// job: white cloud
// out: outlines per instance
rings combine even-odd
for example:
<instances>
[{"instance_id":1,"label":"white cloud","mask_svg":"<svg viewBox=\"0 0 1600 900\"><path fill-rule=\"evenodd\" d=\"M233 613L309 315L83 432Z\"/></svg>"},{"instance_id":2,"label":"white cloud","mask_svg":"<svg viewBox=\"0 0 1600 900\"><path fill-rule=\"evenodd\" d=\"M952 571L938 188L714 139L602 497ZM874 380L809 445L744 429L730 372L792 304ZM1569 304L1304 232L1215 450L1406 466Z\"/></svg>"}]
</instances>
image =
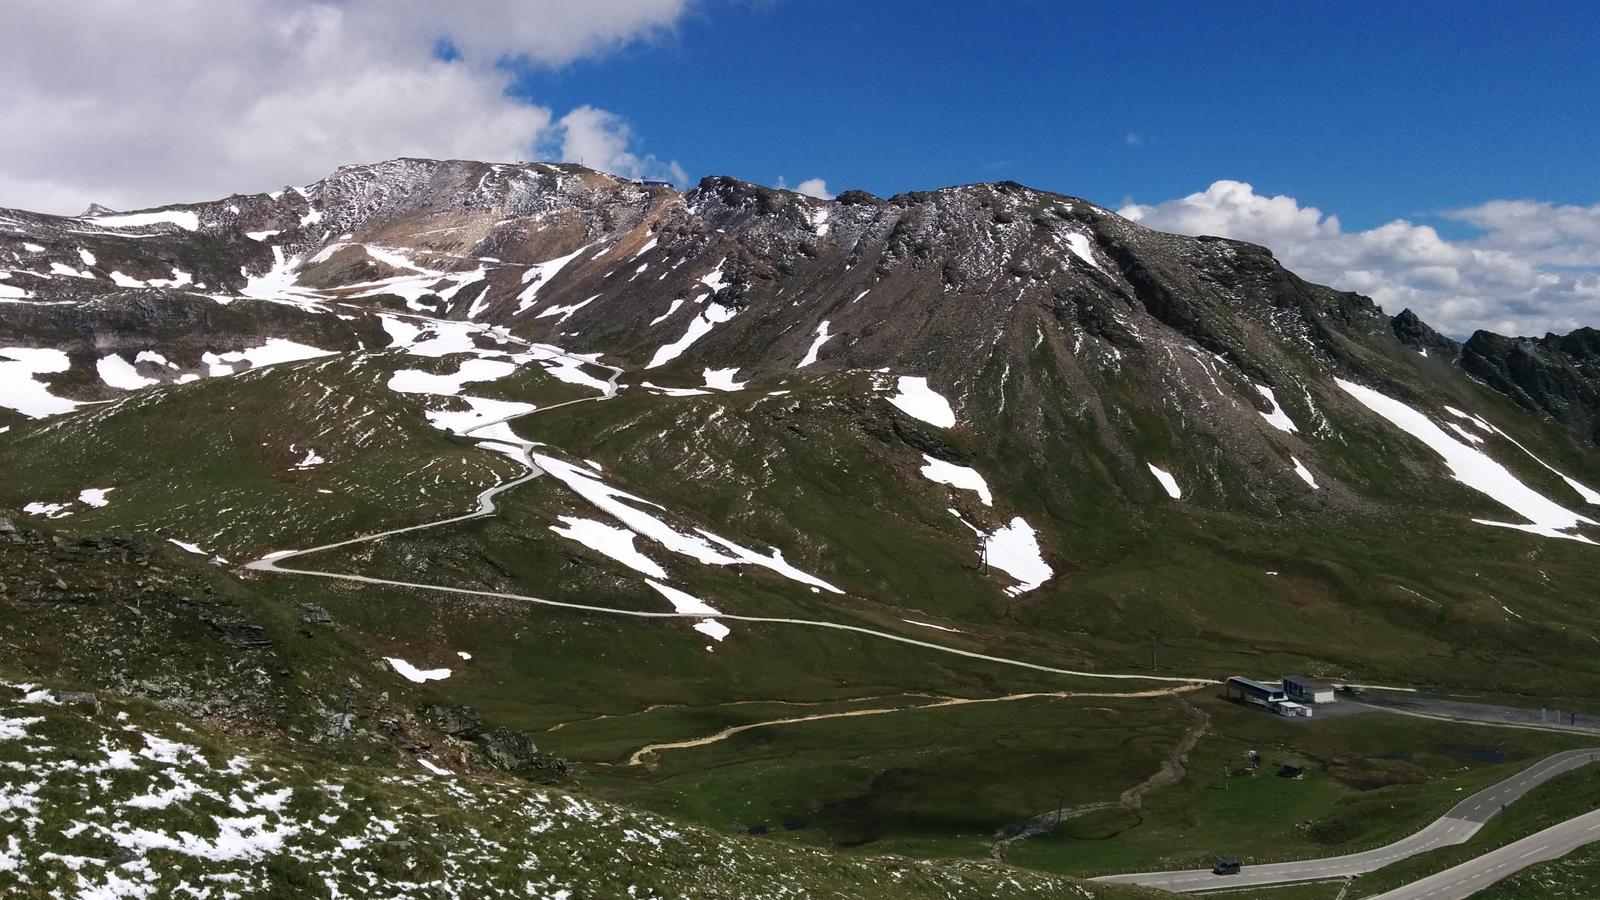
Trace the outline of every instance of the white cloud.
<instances>
[{"instance_id":1,"label":"white cloud","mask_svg":"<svg viewBox=\"0 0 1600 900\"><path fill-rule=\"evenodd\" d=\"M1269 246L1285 265L1309 280L1370 295L1391 314L1409 306L1437 329L1461 337L1480 327L1505 334L1538 334L1600 324L1600 272L1551 267L1600 267L1600 206L1576 207L1526 201L1495 201L1444 215L1477 227L1483 234L1468 240L1448 241L1432 227L1400 219L1367 231L1346 232L1337 218L1286 196L1261 196L1247 183L1222 179L1199 193L1153 205L1126 204L1120 213L1151 228L1188 234L1213 234Z\"/></svg>"},{"instance_id":2,"label":"white cloud","mask_svg":"<svg viewBox=\"0 0 1600 900\"><path fill-rule=\"evenodd\" d=\"M164 0L157 16L147 5L116 0L84 0L72 3L24 4L7 11L8 50L0 56L0 121L11 123L0 149L0 205L74 213L93 200L123 209L312 181L342 164L406 155L513 160L572 139L571 112L558 123L550 109L507 94L516 66L558 66L665 33L683 13L690 0L481 0L446 4L417 0ZM626 124L612 114L582 106L579 127L598 126L613 138L611 160L653 164L630 149ZM447 63L433 53L440 40L456 48L459 58Z\"/></svg>"},{"instance_id":3,"label":"white cloud","mask_svg":"<svg viewBox=\"0 0 1600 900\"><path fill-rule=\"evenodd\" d=\"M775 187L781 190L792 190L797 193L823 200L834 200L834 195L828 191L826 181L821 178L814 178L806 179L791 188L786 178L781 175L776 179Z\"/></svg>"},{"instance_id":4,"label":"white cloud","mask_svg":"<svg viewBox=\"0 0 1600 900\"><path fill-rule=\"evenodd\" d=\"M1447 217L1469 223L1485 231L1485 235L1473 244L1486 248L1515 252L1532 264L1600 267L1600 203L1587 207L1521 200L1496 200L1474 207L1448 212Z\"/></svg>"},{"instance_id":5,"label":"white cloud","mask_svg":"<svg viewBox=\"0 0 1600 900\"><path fill-rule=\"evenodd\" d=\"M653 155L639 156L630 149L634 142L632 131L627 122L615 114L586 105L572 110L558 121L559 153L564 161L580 162L588 167L626 177L668 180L681 185L687 180L687 174L676 161L662 162Z\"/></svg>"},{"instance_id":6,"label":"white cloud","mask_svg":"<svg viewBox=\"0 0 1600 900\"><path fill-rule=\"evenodd\" d=\"M798 193L824 200L830 200L834 197L828 190L826 182L823 178L810 178L799 183L794 190Z\"/></svg>"}]
</instances>

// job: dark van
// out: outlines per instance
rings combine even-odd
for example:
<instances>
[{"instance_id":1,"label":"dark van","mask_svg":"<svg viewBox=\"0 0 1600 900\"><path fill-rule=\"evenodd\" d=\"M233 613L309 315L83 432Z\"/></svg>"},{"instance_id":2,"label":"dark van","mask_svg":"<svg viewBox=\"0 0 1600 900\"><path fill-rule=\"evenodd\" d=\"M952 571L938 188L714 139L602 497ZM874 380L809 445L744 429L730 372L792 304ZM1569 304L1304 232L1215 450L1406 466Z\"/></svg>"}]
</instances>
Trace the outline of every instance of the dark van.
<instances>
[{"instance_id":1,"label":"dark van","mask_svg":"<svg viewBox=\"0 0 1600 900\"><path fill-rule=\"evenodd\" d=\"M1216 875L1235 875L1240 873L1241 869L1241 862L1237 859L1224 859L1216 862L1212 869L1212 873Z\"/></svg>"}]
</instances>

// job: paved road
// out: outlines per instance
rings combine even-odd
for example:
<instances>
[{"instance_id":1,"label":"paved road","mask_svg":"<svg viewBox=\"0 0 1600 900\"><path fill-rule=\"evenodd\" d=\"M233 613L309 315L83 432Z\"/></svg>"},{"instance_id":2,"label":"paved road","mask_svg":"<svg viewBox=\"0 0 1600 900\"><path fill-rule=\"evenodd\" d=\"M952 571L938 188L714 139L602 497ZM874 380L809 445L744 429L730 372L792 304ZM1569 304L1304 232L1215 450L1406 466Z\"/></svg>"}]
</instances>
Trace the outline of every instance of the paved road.
<instances>
[{"instance_id":1,"label":"paved road","mask_svg":"<svg viewBox=\"0 0 1600 900\"><path fill-rule=\"evenodd\" d=\"M427 523L379 532L310 548L276 551L243 565L246 570L266 573L308 576L352 582L512 600L585 612L651 619L678 618L703 619L705 614L647 611L554 601L532 596L378 578L356 574L283 566L285 561L351 545L380 540L395 535L457 523L494 514L496 495L545 474L529 456L533 443L522 442L522 462L530 469L529 474L481 492L476 511ZM1053 674L1100 679L1138 681L1188 685L1221 683L1212 678L1093 672L1061 668L946 646L893 633L854 625L820 620L752 616L718 613L717 620L790 625L849 632L978 660ZM616 396L622 369L565 352L548 344L540 347L570 360L607 369L612 373L602 394L568 401L484 423L464 433L465 438L523 417L578 403L608 400ZM505 437L486 436L482 439L505 444ZM420 316L409 316L424 321L436 321ZM531 347L528 342L511 338Z\"/></svg>"},{"instance_id":2,"label":"paved road","mask_svg":"<svg viewBox=\"0 0 1600 900\"><path fill-rule=\"evenodd\" d=\"M1364 873L1437 848L1461 844L1470 839L1490 818L1540 784L1556 776L1581 767L1600 758L1600 747L1559 752L1500 782L1471 795L1418 832L1386 846L1358 853L1292 862L1245 866L1238 876L1217 876L1206 869L1140 873L1101 877L1097 881L1137 884L1176 892L1192 892L1340 878Z\"/></svg>"},{"instance_id":3,"label":"paved road","mask_svg":"<svg viewBox=\"0 0 1600 900\"><path fill-rule=\"evenodd\" d=\"M1494 883L1532 865L1561 857L1579 847L1600 840L1600 810L1596 810L1554 826L1444 871L1377 896L1371 900L1461 900Z\"/></svg>"},{"instance_id":4,"label":"paved road","mask_svg":"<svg viewBox=\"0 0 1600 900\"><path fill-rule=\"evenodd\" d=\"M1359 705L1381 709L1388 712L1426 718L1546 731L1561 731L1575 733L1600 734L1600 717L1589 715L1575 715L1568 711L1515 707L1424 696L1413 693L1404 695L1392 693L1392 689L1382 689L1377 691L1363 691L1356 698Z\"/></svg>"}]
</instances>

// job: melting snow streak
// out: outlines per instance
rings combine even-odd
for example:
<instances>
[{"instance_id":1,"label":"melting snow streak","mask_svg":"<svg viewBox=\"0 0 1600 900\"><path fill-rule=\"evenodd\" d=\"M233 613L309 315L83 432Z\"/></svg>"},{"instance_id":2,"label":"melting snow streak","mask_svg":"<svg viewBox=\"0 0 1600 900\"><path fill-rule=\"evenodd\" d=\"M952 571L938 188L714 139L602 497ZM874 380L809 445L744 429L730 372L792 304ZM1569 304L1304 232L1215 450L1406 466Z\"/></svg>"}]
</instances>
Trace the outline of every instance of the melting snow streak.
<instances>
[{"instance_id":1,"label":"melting snow streak","mask_svg":"<svg viewBox=\"0 0 1600 900\"><path fill-rule=\"evenodd\" d=\"M1421 441L1444 458L1453 478L1487 496L1529 520L1528 525L1475 519L1477 523L1517 529L1544 536L1595 543L1582 535L1567 533L1579 525L1595 522L1561 506L1528 487L1506 468L1481 451L1449 435L1425 415L1406 404L1363 386L1340 379L1336 382L1346 392L1390 423Z\"/></svg>"},{"instance_id":2,"label":"melting snow streak","mask_svg":"<svg viewBox=\"0 0 1600 900\"><path fill-rule=\"evenodd\" d=\"M821 348L832 336L829 332L829 320L823 320L815 333L815 337L804 358L797 364L796 368L804 368L817 362L818 354Z\"/></svg>"},{"instance_id":3,"label":"melting snow streak","mask_svg":"<svg viewBox=\"0 0 1600 900\"><path fill-rule=\"evenodd\" d=\"M1177 481L1171 473L1152 464L1147 464L1149 469L1172 499L1181 499L1182 493Z\"/></svg>"}]
</instances>

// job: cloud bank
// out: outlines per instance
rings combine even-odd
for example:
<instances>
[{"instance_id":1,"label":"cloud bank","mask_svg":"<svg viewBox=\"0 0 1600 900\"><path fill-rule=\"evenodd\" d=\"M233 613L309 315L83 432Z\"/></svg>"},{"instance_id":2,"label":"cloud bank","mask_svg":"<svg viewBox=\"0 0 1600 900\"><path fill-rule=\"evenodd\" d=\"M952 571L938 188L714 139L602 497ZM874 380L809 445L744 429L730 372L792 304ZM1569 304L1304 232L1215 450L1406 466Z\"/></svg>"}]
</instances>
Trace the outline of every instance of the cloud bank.
<instances>
[{"instance_id":1,"label":"cloud bank","mask_svg":"<svg viewBox=\"0 0 1600 900\"><path fill-rule=\"evenodd\" d=\"M1437 329L1460 338L1480 328L1512 335L1539 335L1548 331L1565 332L1583 325L1600 326L1600 206L1565 206L1533 201L1499 200L1440 214L1444 219L1469 224L1480 233L1467 240L1447 240L1432 227L1400 219L1367 231L1344 231L1337 217L1288 197L1260 195L1247 183L1221 179L1200 193L1151 205L1127 204L1119 213L1158 230L1229 237L1269 246L1287 267L1309 280L1369 295L1393 315L1408 306Z\"/></svg>"},{"instance_id":2,"label":"cloud bank","mask_svg":"<svg viewBox=\"0 0 1600 900\"><path fill-rule=\"evenodd\" d=\"M92 201L124 209L314 181L339 165L409 155L510 161L556 155L619 174L684 179L682 167L640 152L627 122L612 113L585 105L564 114L506 93L519 68L557 67L667 34L690 0L464 0L458 3L405 0L167 0L155 5L124 0L83 0L71 3L17 4L7 12L7 52L0 55L0 120L9 123L0 146L0 205L74 214Z\"/></svg>"}]
</instances>

